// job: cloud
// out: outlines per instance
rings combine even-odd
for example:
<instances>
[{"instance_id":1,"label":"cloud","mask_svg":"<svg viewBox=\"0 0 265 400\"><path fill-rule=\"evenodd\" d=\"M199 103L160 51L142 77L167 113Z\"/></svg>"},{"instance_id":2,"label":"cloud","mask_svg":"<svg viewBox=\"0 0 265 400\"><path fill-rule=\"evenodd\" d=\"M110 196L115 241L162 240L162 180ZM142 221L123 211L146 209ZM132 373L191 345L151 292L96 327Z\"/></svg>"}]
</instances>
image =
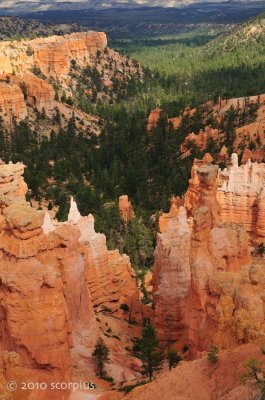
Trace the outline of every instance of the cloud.
<instances>
[{"instance_id":1,"label":"cloud","mask_svg":"<svg viewBox=\"0 0 265 400\"><path fill-rule=\"evenodd\" d=\"M149 6L172 7L176 7L188 5L205 1L224 2L228 0L0 0L0 9L7 9L17 11L31 11L55 9L72 9L91 8L89 7L98 8L123 7ZM244 0L249 2L255 0Z\"/></svg>"}]
</instances>

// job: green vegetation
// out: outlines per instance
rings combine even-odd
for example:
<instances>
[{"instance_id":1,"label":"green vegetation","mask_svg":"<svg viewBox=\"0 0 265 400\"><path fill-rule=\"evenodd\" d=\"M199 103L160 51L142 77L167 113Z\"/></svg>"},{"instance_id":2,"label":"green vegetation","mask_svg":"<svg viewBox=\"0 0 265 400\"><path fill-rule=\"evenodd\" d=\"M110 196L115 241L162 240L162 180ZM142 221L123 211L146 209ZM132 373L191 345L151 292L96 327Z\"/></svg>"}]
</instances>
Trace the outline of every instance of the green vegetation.
<instances>
[{"instance_id":1,"label":"green vegetation","mask_svg":"<svg viewBox=\"0 0 265 400\"><path fill-rule=\"evenodd\" d=\"M213 363L214 363L214 364L218 362L219 358L218 359L218 354L219 350L217 346L213 345L212 345L207 355L208 360Z\"/></svg>"},{"instance_id":2,"label":"green vegetation","mask_svg":"<svg viewBox=\"0 0 265 400\"><path fill-rule=\"evenodd\" d=\"M264 243L260 243L257 248L256 251L257 255L262 256L265 252L265 247Z\"/></svg>"},{"instance_id":3,"label":"green vegetation","mask_svg":"<svg viewBox=\"0 0 265 400\"><path fill-rule=\"evenodd\" d=\"M141 381L137 381L137 383L131 385L127 385L122 387L117 391L122 392L126 394L130 392L135 388L146 384L147 382L143 380Z\"/></svg>"},{"instance_id":4,"label":"green vegetation","mask_svg":"<svg viewBox=\"0 0 265 400\"><path fill-rule=\"evenodd\" d=\"M232 108L225 113L218 123L212 118L212 109L207 106L199 107L194 115L184 117L178 129L174 130L168 121L166 113L162 113L160 121L150 134L146 132L147 116L141 104L133 106L129 99L127 105L120 104L104 106L99 104L97 108L105 122L101 135L86 136L76 128L75 116L70 120L66 128L61 128L58 133L52 132L49 138L40 135L27 120L15 125L10 137L0 122L0 157L6 161L22 161L26 166L25 177L30 189L29 195L38 200L45 199L50 208L58 206L57 218L64 221L68 216L70 195L74 196L82 215L94 214L96 230L104 233L107 237L109 250L117 248L123 253L128 254L135 269L145 271L152 266L156 234L158 226L159 210L167 211L170 197L174 195L182 196L186 190L192 164L194 157L201 158L208 150L216 159L220 148L224 143L231 151L236 127L252 120L255 116L258 104L250 102L246 98L244 111ZM215 128L226 133L217 143L209 140L205 151L200 151L193 143L189 143L190 156L181 160L181 146L186 136L191 132L197 133L209 123ZM130 198L137 216L126 225L121 221L117 202L119 196L126 193ZM49 122L44 112L37 113L38 124ZM60 116L55 109L55 124L60 123ZM142 301L149 304L149 296L146 292ZM139 275L139 279L143 280L143 275Z\"/></svg>"},{"instance_id":5,"label":"green vegetation","mask_svg":"<svg viewBox=\"0 0 265 400\"><path fill-rule=\"evenodd\" d=\"M45 79L46 78L44 74L42 72L40 68L35 65L34 65L31 70L32 73L38 77L42 79Z\"/></svg>"},{"instance_id":6,"label":"green vegetation","mask_svg":"<svg viewBox=\"0 0 265 400\"><path fill-rule=\"evenodd\" d=\"M159 344L154 326L150 322L143 327L142 338L137 341L135 348L136 352L136 356L142 361L142 374L148 377L150 381L153 379L154 375L162 369L163 357L163 353L159 347Z\"/></svg>"},{"instance_id":7,"label":"green vegetation","mask_svg":"<svg viewBox=\"0 0 265 400\"><path fill-rule=\"evenodd\" d=\"M109 355L110 350L108 348L105 344L102 338L99 338L93 351L92 356L97 368L100 378L109 378L108 380L114 381L113 380L113 379L109 377L106 376L105 365L105 364L110 362Z\"/></svg>"},{"instance_id":8,"label":"green vegetation","mask_svg":"<svg viewBox=\"0 0 265 400\"><path fill-rule=\"evenodd\" d=\"M264 52L265 38L265 17L261 16L251 22L242 26L227 34L222 35L213 40L214 36L220 33L212 30L201 32L196 31L179 35L163 36L152 38L117 40L113 42L115 47L155 73L159 73L164 79L177 83L177 90L173 92L176 98L183 98L186 105L194 103L194 99L200 103L220 95L227 98L254 95L264 92L264 78L265 66L264 62L265 56ZM167 91L168 99L172 99L172 93L170 89ZM165 95L161 87L161 95L157 98L162 99Z\"/></svg>"},{"instance_id":9,"label":"green vegetation","mask_svg":"<svg viewBox=\"0 0 265 400\"><path fill-rule=\"evenodd\" d=\"M126 304L121 304L120 307L120 309L124 310L125 312L129 312L129 306Z\"/></svg>"},{"instance_id":10,"label":"green vegetation","mask_svg":"<svg viewBox=\"0 0 265 400\"><path fill-rule=\"evenodd\" d=\"M167 359L168 361L169 370L176 367L182 359L174 349L168 349Z\"/></svg>"},{"instance_id":11,"label":"green vegetation","mask_svg":"<svg viewBox=\"0 0 265 400\"><path fill-rule=\"evenodd\" d=\"M259 392L259 393L255 398L255 400L265 400L265 371L263 367L263 363L253 358L251 358L251 359L244 363L245 372L242 374L241 379L243 383L254 382L254 384L257 388Z\"/></svg>"}]
</instances>

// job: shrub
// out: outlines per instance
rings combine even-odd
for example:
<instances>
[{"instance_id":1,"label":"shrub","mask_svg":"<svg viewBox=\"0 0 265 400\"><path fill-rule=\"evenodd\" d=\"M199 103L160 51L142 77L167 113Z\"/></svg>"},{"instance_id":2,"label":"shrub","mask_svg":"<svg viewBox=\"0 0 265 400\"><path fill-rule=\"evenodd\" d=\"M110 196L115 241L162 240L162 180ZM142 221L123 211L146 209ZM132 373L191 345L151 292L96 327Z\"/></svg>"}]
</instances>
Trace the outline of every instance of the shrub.
<instances>
[{"instance_id":1,"label":"shrub","mask_svg":"<svg viewBox=\"0 0 265 400\"><path fill-rule=\"evenodd\" d=\"M42 72L40 68L35 65L34 65L31 70L34 75L42 79L45 79L46 78L44 74Z\"/></svg>"},{"instance_id":2,"label":"shrub","mask_svg":"<svg viewBox=\"0 0 265 400\"><path fill-rule=\"evenodd\" d=\"M132 391L135 387L141 386L146 384L146 381L142 380L143 381L139 381L135 384L125 386L119 389L118 391L127 394Z\"/></svg>"},{"instance_id":3,"label":"shrub","mask_svg":"<svg viewBox=\"0 0 265 400\"><path fill-rule=\"evenodd\" d=\"M241 379L242 383L246 384L247 383L251 383L255 385L259 392L259 395L254 399L257 400L264 400L265 398L265 371L263 367L262 366L262 362L253 358L251 358L251 359L244 363L245 372L242 374Z\"/></svg>"},{"instance_id":4,"label":"shrub","mask_svg":"<svg viewBox=\"0 0 265 400\"><path fill-rule=\"evenodd\" d=\"M114 379L112 377L108 376L104 376L103 378L106 382L107 381L111 383L114 383Z\"/></svg>"},{"instance_id":5,"label":"shrub","mask_svg":"<svg viewBox=\"0 0 265 400\"><path fill-rule=\"evenodd\" d=\"M189 345L185 344L184 344L182 348L182 353L186 353L189 349Z\"/></svg>"},{"instance_id":6,"label":"shrub","mask_svg":"<svg viewBox=\"0 0 265 400\"><path fill-rule=\"evenodd\" d=\"M218 351L219 351L217 346L212 345L208 353L207 357L209 361L213 363L217 363L218 361Z\"/></svg>"},{"instance_id":7,"label":"shrub","mask_svg":"<svg viewBox=\"0 0 265 400\"><path fill-rule=\"evenodd\" d=\"M264 243L260 243L258 246L256 251L258 255L262 256L265 252L265 247Z\"/></svg>"},{"instance_id":8,"label":"shrub","mask_svg":"<svg viewBox=\"0 0 265 400\"><path fill-rule=\"evenodd\" d=\"M112 338L114 338L120 341L121 341L120 337L119 337L116 335L112 335Z\"/></svg>"},{"instance_id":9,"label":"shrub","mask_svg":"<svg viewBox=\"0 0 265 400\"><path fill-rule=\"evenodd\" d=\"M28 56L32 56L34 52L32 48L29 46L28 46L26 51L26 55Z\"/></svg>"},{"instance_id":10,"label":"shrub","mask_svg":"<svg viewBox=\"0 0 265 400\"><path fill-rule=\"evenodd\" d=\"M129 312L129 306L126 304L121 304L120 307L120 309L125 310L123 311Z\"/></svg>"}]
</instances>

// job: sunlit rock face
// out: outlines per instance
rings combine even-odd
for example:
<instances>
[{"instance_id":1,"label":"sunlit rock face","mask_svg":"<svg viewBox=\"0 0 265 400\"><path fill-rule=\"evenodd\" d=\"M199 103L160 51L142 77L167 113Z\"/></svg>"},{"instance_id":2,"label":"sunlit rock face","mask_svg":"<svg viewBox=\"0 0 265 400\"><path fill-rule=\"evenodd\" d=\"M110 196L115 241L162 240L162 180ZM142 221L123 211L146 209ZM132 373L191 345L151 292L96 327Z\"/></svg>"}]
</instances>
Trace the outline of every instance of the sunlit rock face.
<instances>
[{"instance_id":1,"label":"sunlit rock face","mask_svg":"<svg viewBox=\"0 0 265 400\"><path fill-rule=\"evenodd\" d=\"M65 124L72 116L74 111L77 118L82 124L77 123L78 128L90 133L99 134L98 119L59 101L58 93L55 94L54 81L70 95L69 87L75 87L69 75L73 62L81 68L91 65L95 62L98 52L103 52L107 46L107 39L105 33L89 31L81 33L75 33L62 36L52 36L45 38L39 38L31 40L12 41L1 41L0 46L0 114L5 126L9 129L26 118L34 119L34 112L43 112L52 120L56 112L62 114L61 124ZM113 57L122 58L118 53L113 52Z\"/></svg>"},{"instance_id":2,"label":"sunlit rock face","mask_svg":"<svg viewBox=\"0 0 265 400\"><path fill-rule=\"evenodd\" d=\"M14 119L19 121L23 119L27 116L27 110L22 91L19 85L13 84L8 84L5 82L0 82L0 107L1 113L3 120L7 126L12 126Z\"/></svg>"},{"instance_id":3,"label":"sunlit rock face","mask_svg":"<svg viewBox=\"0 0 265 400\"><path fill-rule=\"evenodd\" d=\"M119 197L119 210L120 216L123 222L126 224L134 219L135 215L131 202L128 197L127 195L124 195Z\"/></svg>"},{"instance_id":4,"label":"sunlit rock face","mask_svg":"<svg viewBox=\"0 0 265 400\"><path fill-rule=\"evenodd\" d=\"M265 262L262 255L257 253L258 245L264 241L263 215L264 205L265 165L249 162L239 167L237 155L233 154L230 167L222 171L210 162L210 157L205 157L203 161L195 160L188 189L184 199L184 210L181 205L170 218L166 228L159 234L155 256L154 279L155 284L153 294L155 303L154 318L161 342L176 342L181 339L190 346L190 352L193 356L199 351L207 350L213 342L221 348L226 348L264 337L264 313L263 294L265 278ZM170 327L165 315L172 315ZM167 328L171 334L166 335Z\"/></svg>"},{"instance_id":5,"label":"sunlit rock face","mask_svg":"<svg viewBox=\"0 0 265 400\"><path fill-rule=\"evenodd\" d=\"M155 308L154 316L154 320L160 340L164 343L170 343L179 339L184 327L184 312L185 300L187 296L190 285L191 274L190 267L190 256L191 230L190 226L188 225L186 213L184 207L180 207L178 215L172 216L167 225L167 229L162 233L158 234L157 241L157 247L155 253L155 264L153 272L153 288Z\"/></svg>"},{"instance_id":6,"label":"sunlit rock face","mask_svg":"<svg viewBox=\"0 0 265 400\"><path fill-rule=\"evenodd\" d=\"M249 158L247 163L239 167L236 155L234 157L231 167L223 171L220 176L221 186L217 192L217 199L221 207L221 216L223 221L229 223L241 223L245 225L246 231L251 232L256 230L258 214L258 203L264 187L265 175L265 171L264 164L255 163L251 163Z\"/></svg>"},{"instance_id":7,"label":"sunlit rock face","mask_svg":"<svg viewBox=\"0 0 265 400\"><path fill-rule=\"evenodd\" d=\"M89 32L75 33L62 36L53 36L46 38L38 38L30 41L10 42L0 42L0 74L11 74L16 68L16 73L20 75L29 72L33 66L40 68L44 75L48 75L67 74L70 70L71 64L71 60L75 60L79 64L84 66L89 63L91 57L95 57L96 53L105 49L107 45L107 39L105 33L101 32L95 32L91 31Z\"/></svg>"},{"instance_id":8,"label":"sunlit rock face","mask_svg":"<svg viewBox=\"0 0 265 400\"><path fill-rule=\"evenodd\" d=\"M94 216L82 217L73 198L67 222L61 223L54 221L44 212L35 210L25 199L27 188L23 178L24 166L20 164L6 164L0 163L0 348L18 354L22 366L28 370L27 378L38 381L68 381L72 379L72 362L70 354L71 348L75 347L78 339L78 345L91 351L100 333L95 313L106 306L120 320L125 319L119 305L125 303L133 307L132 316L139 319L140 309L139 294L128 256L120 255L118 251L107 251L105 236L94 231ZM64 399L65 393L55 391L51 394L53 399Z\"/></svg>"}]
</instances>

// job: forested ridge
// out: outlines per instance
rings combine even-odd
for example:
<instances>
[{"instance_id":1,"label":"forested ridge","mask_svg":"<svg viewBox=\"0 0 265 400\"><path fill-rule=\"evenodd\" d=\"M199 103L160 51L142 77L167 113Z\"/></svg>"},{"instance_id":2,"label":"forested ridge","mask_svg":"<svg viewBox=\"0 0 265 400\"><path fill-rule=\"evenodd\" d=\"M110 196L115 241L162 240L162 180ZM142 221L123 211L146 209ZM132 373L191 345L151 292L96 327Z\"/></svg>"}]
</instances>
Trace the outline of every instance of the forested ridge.
<instances>
[{"instance_id":1,"label":"forested ridge","mask_svg":"<svg viewBox=\"0 0 265 400\"><path fill-rule=\"evenodd\" d=\"M195 98L202 102L208 100L214 96L234 97L256 95L264 91L265 23L265 15L263 14L250 22L235 28L230 32L220 34L216 31L201 29L186 34L150 38L118 40L113 41L113 45L119 50L140 62L145 67L157 72L164 77L170 77L178 83L178 88L174 96L184 98L187 104Z\"/></svg>"}]
</instances>

